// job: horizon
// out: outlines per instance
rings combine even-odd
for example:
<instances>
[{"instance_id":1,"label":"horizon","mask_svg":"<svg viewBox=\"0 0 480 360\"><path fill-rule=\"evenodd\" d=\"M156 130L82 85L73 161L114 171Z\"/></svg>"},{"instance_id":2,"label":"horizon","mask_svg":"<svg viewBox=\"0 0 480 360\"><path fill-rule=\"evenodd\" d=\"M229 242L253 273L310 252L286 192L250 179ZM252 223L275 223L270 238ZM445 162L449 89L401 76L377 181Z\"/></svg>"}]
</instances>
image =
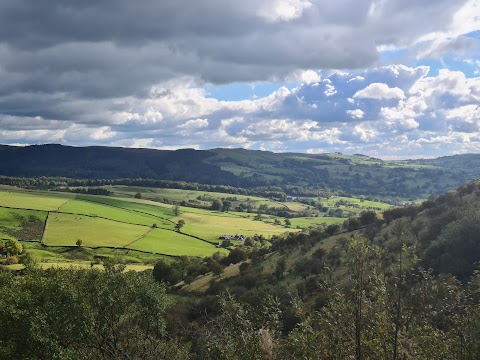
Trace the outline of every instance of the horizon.
<instances>
[{"instance_id":1,"label":"horizon","mask_svg":"<svg viewBox=\"0 0 480 360\"><path fill-rule=\"evenodd\" d=\"M445 156L420 157L416 158L415 157L405 158L391 158L373 157L365 154L357 153L328 152L318 153L297 152L287 151L277 151L253 149L247 149L239 147L221 147L201 149L189 148L188 147L172 149L167 149L143 147L130 147L120 146L98 145L75 145L56 143L39 143L37 144L0 144L0 146L21 147L46 146L59 146L79 148L87 148L98 147L102 148L125 149L151 150L166 151L192 150L197 151L230 150L243 150L250 151L267 152L277 154L299 154L312 156L321 155L334 155L336 154L354 157L356 156L365 157L386 161L396 161L419 160L437 159ZM480 153L464 153L460 154L452 154L446 156L471 155L480 155Z\"/></svg>"}]
</instances>

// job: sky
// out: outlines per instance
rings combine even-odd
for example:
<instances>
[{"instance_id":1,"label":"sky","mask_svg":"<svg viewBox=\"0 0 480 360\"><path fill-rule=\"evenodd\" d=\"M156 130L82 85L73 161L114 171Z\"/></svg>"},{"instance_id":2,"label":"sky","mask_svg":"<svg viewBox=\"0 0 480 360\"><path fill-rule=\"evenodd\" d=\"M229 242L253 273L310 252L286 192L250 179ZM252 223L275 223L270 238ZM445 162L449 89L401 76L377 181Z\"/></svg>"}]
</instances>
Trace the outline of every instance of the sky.
<instances>
[{"instance_id":1,"label":"sky","mask_svg":"<svg viewBox=\"0 0 480 360\"><path fill-rule=\"evenodd\" d=\"M0 143L15 145L54 143L76 146L92 145L170 149L186 148L207 149L220 147L241 148L281 152L362 154L385 159L426 158L465 153L480 153L480 0L136 0L48 0L2 0L0 4Z\"/></svg>"}]
</instances>

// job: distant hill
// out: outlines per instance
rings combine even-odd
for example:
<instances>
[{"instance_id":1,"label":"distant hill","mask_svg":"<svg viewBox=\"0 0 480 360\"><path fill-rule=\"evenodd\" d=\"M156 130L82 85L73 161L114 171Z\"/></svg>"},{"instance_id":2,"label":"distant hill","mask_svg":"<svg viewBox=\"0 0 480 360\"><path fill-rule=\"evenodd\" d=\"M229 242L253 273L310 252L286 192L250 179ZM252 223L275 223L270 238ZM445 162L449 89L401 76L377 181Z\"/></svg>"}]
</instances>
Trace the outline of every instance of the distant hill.
<instances>
[{"instance_id":1,"label":"distant hill","mask_svg":"<svg viewBox=\"0 0 480 360\"><path fill-rule=\"evenodd\" d=\"M249 188L262 187L276 187L290 194L313 195L320 190L328 190L357 195L411 198L426 197L433 193L440 194L457 187L470 180L480 177L480 155L473 154L461 155L422 160L385 161L358 154L350 156L337 153L315 155L295 153L277 153L239 149L223 149L201 150L185 149L173 151L106 147L75 147L52 144L22 147L10 146L0 146L0 175L20 177L63 177L87 179L110 179L127 178L160 179Z\"/></svg>"}]
</instances>

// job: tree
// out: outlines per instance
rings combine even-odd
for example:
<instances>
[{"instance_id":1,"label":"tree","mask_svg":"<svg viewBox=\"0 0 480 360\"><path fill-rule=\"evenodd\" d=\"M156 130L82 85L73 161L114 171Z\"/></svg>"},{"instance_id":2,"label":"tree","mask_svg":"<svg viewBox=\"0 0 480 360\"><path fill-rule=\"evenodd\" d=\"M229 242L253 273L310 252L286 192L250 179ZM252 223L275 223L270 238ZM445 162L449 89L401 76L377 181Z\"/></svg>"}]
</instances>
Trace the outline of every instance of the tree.
<instances>
[{"instance_id":1,"label":"tree","mask_svg":"<svg viewBox=\"0 0 480 360\"><path fill-rule=\"evenodd\" d=\"M222 210L223 206L223 202L219 199L215 199L212 201L211 208L213 210L218 210L216 211Z\"/></svg>"},{"instance_id":2,"label":"tree","mask_svg":"<svg viewBox=\"0 0 480 360\"><path fill-rule=\"evenodd\" d=\"M222 210L223 212L227 212L231 209L232 203L232 202L225 200L224 202L223 200Z\"/></svg>"},{"instance_id":3,"label":"tree","mask_svg":"<svg viewBox=\"0 0 480 360\"><path fill-rule=\"evenodd\" d=\"M179 216L180 212L179 206L177 205L176 204L173 208L173 211L175 216Z\"/></svg>"},{"instance_id":4,"label":"tree","mask_svg":"<svg viewBox=\"0 0 480 360\"><path fill-rule=\"evenodd\" d=\"M180 219L175 226L175 228L176 228L179 233L181 229L185 224L185 221L182 219Z\"/></svg>"},{"instance_id":5,"label":"tree","mask_svg":"<svg viewBox=\"0 0 480 360\"><path fill-rule=\"evenodd\" d=\"M76 245L80 247L81 246L83 242L82 239L77 239L76 244Z\"/></svg>"},{"instance_id":6,"label":"tree","mask_svg":"<svg viewBox=\"0 0 480 360\"><path fill-rule=\"evenodd\" d=\"M142 199L142 194L139 192L137 192L134 197L137 199Z\"/></svg>"},{"instance_id":7,"label":"tree","mask_svg":"<svg viewBox=\"0 0 480 360\"><path fill-rule=\"evenodd\" d=\"M38 268L39 262L38 258L34 255L28 252L25 253L25 254L21 256L21 262L25 267L28 270L32 270Z\"/></svg>"},{"instance_id":8,"label":"tree","mask_svg":"<svg viewBox=\"0 0 480 360\"><path fill-rule=\"evenodd\" d=\"M223 259L223 263L226 265L231 264L235 264L243 261L247 259L248 258L248 254L240 247L235 247L230 253L228 256Z\"/></svg>"},{"instance_id":9,"label":"tree","mask_svg":"<svg viewBox=\"0 0 480 360\"><path fill-rule=\"evenodd\" d=\"M132 272L120 273L92 270L78 270L49 269L44 271L27 272L24 276L14 276L5 272L0 272L0 282L7 287L0 292L0 325L9 331L0 331L0 359L158 359L162 358L183 359L188 357L177 352L182 346L167 339L166 332L165 312L168 302L164 285L155 282L152 277Z\"/></svg>"},{"instance_id":10,"label":"tree","mask_svg":"<svg viewBox=\"0 0 480 360\"><path fill-rule=\"evenodd\" d=\"M291 221L287 218L285 218L284 222L285 226L290 227L291 225Z\"/></svg>"},{"instance_id":11,"label":"tree","mask_svg":"<svg viewBox=\"0 0 480 360\"><path fill-rule=\"evenodd\" d=\"M466 279L471 276L475 269L475 265L480 259L480 243L478 234L480 233L480 211L476 210L467 210L459 216L459 219L448 224L437 238L427 249L424 257L424 261L427 266L439 272L450 273L461 279Z\"/></svg>"},{"instance_id":12,"label":"tree","mask_svg":"<svg viewBox=\"0 0 480 360\"><path fill-rule=\"evenodd\" d=\"M152 272L154 279L159 282L163 282L170 285L174 285L182 280L183 276L182 270L178 262L168 263L163 260L161 260L156 263Z\"/></svg>"},{"instance_id":13,"label":"tree","mask_svg":"<svg viewBox=\"0 0 480 360\"><path fill-rule=\"evenodd\" d=\"M23 250L23 246L18 240L14 239L9 239L5 241L5 247L7 254L11 256L15 256L21 254Z\"/></svg>"}]
</instances>

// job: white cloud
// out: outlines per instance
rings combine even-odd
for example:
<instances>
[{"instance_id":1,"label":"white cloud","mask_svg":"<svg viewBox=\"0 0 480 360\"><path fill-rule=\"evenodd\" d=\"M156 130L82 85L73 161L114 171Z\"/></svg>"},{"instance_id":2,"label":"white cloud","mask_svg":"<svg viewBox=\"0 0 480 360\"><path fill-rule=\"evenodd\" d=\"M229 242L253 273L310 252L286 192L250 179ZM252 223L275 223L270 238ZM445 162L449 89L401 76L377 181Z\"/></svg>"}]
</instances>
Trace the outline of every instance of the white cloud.
<instances>
[{"instance_id":1,"label":"white cloud","mask_svg":"<svg viewBox=\"0 0 480 360\"><path fill-rule=\"evenodd\" d=\"M354 119L361 119L363 118L365 113L360 109L357 109L353 110L347 110L346 113Z\"/></svg>"},{"instance_id":2,"label":"white cloud","mask_svg":"<svg viewBox=\"0 0 480 360\"><path fill-rule=\"evenodd\" d=\"M321 78L318 72L310 69L311 70L298 70L286 77L286 80L289 81L298 82L306 84L313 84L318 83L321 79Z\"/></svg>"},{"instance_id":3,"label":"white cloud","mask_svg":"<svg viewBox=\"0 0 480 360\"><path fill-rule=\"evenodd\" d=\"M53 120L42 116L22 116L0 115L0 140L5 143L23 143L58 142L79 145L91 144L140 147L167 148L193 147L197 148L230 147L260 148L279 151L345 151L383 157L419 157L480 150L480 78L468 78L459 71L440 70L437 75L429 75L424 67L388 66L348 73L333 73L316 83L305 83L291 90L282 86L267 96L253 100L223 101L207 97L206 92L189 79L158 84L153 87L147 99L128 97L116 99L115 104L105 108L103 101L93 100L89 102L63 101L63 109L90 108L92 113L74 122L57 119ZM350 81L361 76L362 80ZM109 121L102 122L103 116Z\"/></svg>"},{"instance_id":4,"label":"white cloud","mask_svg":"<svg viewBox=\"0 0 480 360\"><path fill-rule=\"evenodd\" d=\"M192 129L196 129L208 127L208 120L206 119L196 119L192 120L189 120L185 123L178 126L180 128Z\"/></svg>"},{"instance_id":5,"label":"white cloud","mask_svg":"<svg viewBox=\"0 0 480 360\"><path fill-rule=\"evenodd\" d=\"M312 6L312 2L305 0L275 0L265 4L264 8L259 11L259 15L264 18L271 22L289 21L293 20L302 16L303 12L307 9Z\"/></svg>"},{"instance_id":6,"label":"white cloud","mask_svg":"<svg viewBox=\"0 0 480 360\"><path fill-rule=\"evenodd\" d=\"M391 88L386 84L382 83L373 83L362 89L356 92L353 96L353 98L368 99L375 99L380 100L389 99L387 100L394 99L404 99L405 97L404 93L399 87Z\"/></svg>"}]
</instances>

